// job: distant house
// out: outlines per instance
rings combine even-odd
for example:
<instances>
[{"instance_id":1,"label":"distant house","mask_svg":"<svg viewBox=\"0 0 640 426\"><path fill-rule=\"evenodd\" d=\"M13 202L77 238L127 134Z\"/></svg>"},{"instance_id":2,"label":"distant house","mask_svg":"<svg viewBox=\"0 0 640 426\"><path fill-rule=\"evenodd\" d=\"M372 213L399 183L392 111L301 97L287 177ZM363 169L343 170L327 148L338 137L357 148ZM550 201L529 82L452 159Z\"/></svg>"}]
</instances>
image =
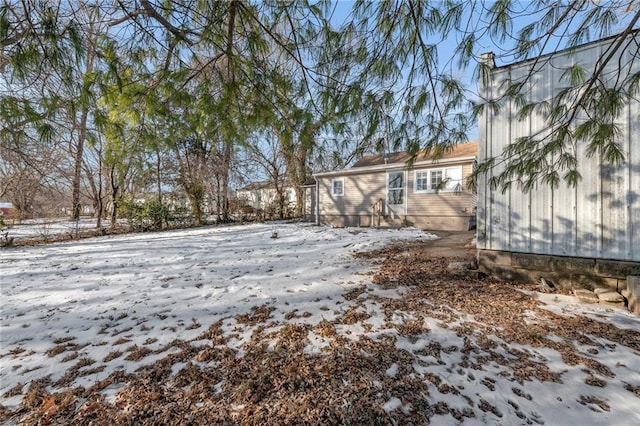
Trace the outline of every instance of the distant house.
<instances>
[{"instance_id":1,"label":"distant house","mask_svg":"<svg viewBox=\"0 0 640 426\"><path fill-rule=\"evenodd\" d=\"M0 217L4 218L5 219L13 218L15 211L13 204L9 202L0 202Z\"/></svg>"},{"instance_id":2,"label":"distant house","mask_svg":"<svg viewBox=\"0 0 640 426\"><path fill-rule=\"evenodd\" d=\"M80 209L80 215L87 216L93 215L95 211L93 207L93 206L86 204L81 204ZM60 214L66 216L71 216L73 213L73 208L65 206L60 208Z\"/></svg>"},{"instance_id":3,"label":"distant house","mask_svg":"<svg viewBox=\"0 0 640 426\"><path fill-rule=\"evenodd\" d=\"M237 190L236 195L239 205L250 209L254 213L266 213L270 215L279 214L279 205L278 192L272 181L263 181L261 182L255 182ZM293 187L289 185L283 184L283 188L285 216L294 210L296 205L296 195Z\"/></svg>"},{"instance_id":4,"label":"distant house","mask_svg":"<svg viewBox=\"0 0 640 426\"><path fill-rule=\"evenodd\" d=\"M637 97L624 105L615 123L619 132L616 137L627 159L623 164L613 165L604 162L599 155L588 156L586 144L579 144L575 147L581 179L575 188L562 183L556 189L542 183L525 194L515 185L505 191L490 188L489 181L503 169L497 168L478 180L478 205L477 244L481 268L511 279L533 281L542 276L554 280L564 287L604 285L620 290L628 275L640 275L640 130L640 102ZM481 86L481 95L485 100L500 99L505 89L505 82L525 82L523 105L535 101L551 100L570 84L568 71L577 65L589 71L611 51L614 55L600 76L598 83L610 87L626 75L640 72L638 56L639 31L629 34L619 50L612 48L617 39L608 38L534 59L492 69L491 79ZM520 137L545 133L549 129L544 110L536 110L524 117L518 117L518 109L505 100L499 109L484 108L479 125L479 162L500 155L508 144Z\"/></svg>"},{"instance_id":5,"label":"distant house","mask_svg":"<svg viewBox=\"0 0 640 426\"><path fill-rule=\"evenodd\" d=\"M437 158L423 151L410 163L410 156L405 152L384 155L370 155L364 157L350 168L341 170L314 174L316 188L307 187L307 194L314 193L315 219L317 223L341 227L385 227L414 226L422 229L441 230L467 230L474 218L474 196L465 185L466 178L472 173L477 154L477 141L457 145Z\"/></svg>"}]
</instances>

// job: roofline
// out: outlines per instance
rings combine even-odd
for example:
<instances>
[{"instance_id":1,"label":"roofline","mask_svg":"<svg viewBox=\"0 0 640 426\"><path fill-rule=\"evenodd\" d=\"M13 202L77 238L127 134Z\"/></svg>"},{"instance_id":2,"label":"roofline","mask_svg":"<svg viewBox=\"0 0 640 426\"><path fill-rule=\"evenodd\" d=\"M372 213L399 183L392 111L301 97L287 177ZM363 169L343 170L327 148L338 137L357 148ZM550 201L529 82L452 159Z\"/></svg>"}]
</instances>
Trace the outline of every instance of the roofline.
<instances>
[{"instance_id":1,"label":"roofline","mask_svg":"<svg viewBox=\"0 0 640 426\"><path fill-rule=\"evenodd\" d=\"M415 162L409 166L406 162L398 163L392 163L372 166L368 166L345 169L335 171L323 172L313 174L313 178L317 178L357 174L361 174L369 172L381 171L399 169L404 169L415 168L428 165L431 166L441 164L446 164L476 160L477 156L467 156L463 157L456 157L444 159L426 160Z\"/></svg>"},{"instance_id":2,"label":"roofline","mask_svg":"<svg viewBox=\"0 0 640 426\"><path fill-rule=\"evenodd\" d=\"M565 48L552 52L526 59L495 67L492 70L498 71L507 69L511 67L515 67L523 65L529 62L538 61L541 59L546 59L552 56L566 53L580 49L589 47L598 43L610 41L614 40L619 37L626 36L635 36L640 34L640 28L634 28L627 33L624 31L610 36L574 46ZM489 54L494 52L485 52Z\"/></svg>"}]
</instances>

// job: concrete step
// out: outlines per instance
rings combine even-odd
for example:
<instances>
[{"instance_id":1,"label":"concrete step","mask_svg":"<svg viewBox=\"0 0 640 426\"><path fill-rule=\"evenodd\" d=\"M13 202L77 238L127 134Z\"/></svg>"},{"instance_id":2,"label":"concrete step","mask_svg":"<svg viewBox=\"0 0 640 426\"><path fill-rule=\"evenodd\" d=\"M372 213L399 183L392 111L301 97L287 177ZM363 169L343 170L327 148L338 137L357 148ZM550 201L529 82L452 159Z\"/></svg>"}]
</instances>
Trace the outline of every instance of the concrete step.
<instances>
[{"instance_id":1,"label":"concrete step","mask_svg":"<svg viewBox=\"0 0 640 426\"><path fill-rule=\"evenodd\" d=\"M598 303L599 299L597 295L592 291L587 289L583 289L579 288L581 289L573 289L573 293L581 302L586 303Z\"/></svg>"}]
</instances>

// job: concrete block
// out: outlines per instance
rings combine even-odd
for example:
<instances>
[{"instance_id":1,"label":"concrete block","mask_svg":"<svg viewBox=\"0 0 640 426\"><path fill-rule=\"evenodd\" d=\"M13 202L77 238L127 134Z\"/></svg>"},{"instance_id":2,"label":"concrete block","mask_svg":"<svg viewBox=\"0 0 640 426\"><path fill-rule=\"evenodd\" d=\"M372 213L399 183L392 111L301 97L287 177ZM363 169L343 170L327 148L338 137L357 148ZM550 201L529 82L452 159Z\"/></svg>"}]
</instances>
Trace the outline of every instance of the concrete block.
<instances>
[{"instance_id":1,"label":"concrete block","mask_svg":"<svg viewBox=\"0 0 640 426\"><path fill-rule=\"evenodd\" d=\"M521 273L521 271L506 267L502 267L494 265L488 267L481 265L479 271L486 274L497 278L504 281L514 281L518 282L527 283L531 282L529 276Z\"/></svg>"},{"instance_id":2,"label":"concrete block","mask_svg":"<svg viewBox=\"0 0 640 426\"><path fill-rule=\"evenodd\" d=\"M593 273L595 269L595 259L576 258L568 257L553 257L551 260L551 267L553 271L558 272L566 272L586 274Z\"/></svg>"},{"instance_id":3,"label":"concrete block","mask_svg":"<svg viewBox=\"0 0 640 426\"><path fill-rule=\"evenodd\" d=\"M511 260L512 254L508 252L497 251L489 250L479 250L479 262L485 262L485 264L491 264L507 266L511 266Z\"/></svg>"},{"instance_id":4,"label":"concrete block","mask_svg":"<svg viewBox=\"0 0 640 426\"><path fill-rule=\"evenodd\" d=\"M596 288L604 288L615 291L617 290L617 281L616 279L600 277L594 274L590 275L577 275L565 273L557 274L557 284L562 288L569 289L578 288L582 288L590 290L594 290Z\"/></svg>"},{"instance_id":5,"label":"concrete block","mask_svg":"<svg viewBox=\"0 0 640 426\"><path fill-rule=\"evenodd\" d=\"M551 256L526 254L514 253L512 256L512 265L515 267L525 269L530 269L542 271L547 271L551 270Z\"/></svg>"},{"instance_id":6,"label":"concrete block","mask_svg":"<svg viewBox=\"0 0 640 426\"><path fill-rule=\"evenodd\" d=\"M620 293L613 291L606 291L602 292L595 292L598 298L600 303L602 303L619 306L624 306L624 297Z\"/></svg>"},{"instance_id":7,"label":"concrete block","mask_svg":"<svg viewBox=\"0 0 640 426\"><path fill-rule=\"evenodd\" d=\"M555 277L547 273L536 270L532 270L517 268L512 268L515 272L520 278L518 281L526 283L538 284L541 277L545 277L545 278L549 279L555 283Z\"/></svg>"},{"instance_id":8,"label":"concrete block","mask_svg":"<svg viewBox=\"0 0 640 426\"><path fill-rule=\"evenodd\" d=\"M633 262L609 260L596 260L596 270L598 274L608 277L623 278L632 275L640 275L640 262Z\"/></svg>"},{"instance_id":9,"label":"concrete block","mask_svg":"<svg viewBox=\"0 0 640 426\"><path fill-rule=\"evenodd\" d=\"M594 283L594 286L606 287L612 290L617 291L618 281L617 279L604 277L593 275L591 278Z\"/></svg>"},{"instance_id":10,"label":"concrete block","mask_svg":"<svg viewBox=\"0 0 640 426\"><path fill-rule=\"evenodd\" d=\"M585 287L584 285L580 283L580 277L572 276L565 276L561 275L557 276L551 278L555 285L559 288L569 290L580 287L581 288L592 288L589 286Z\"/></svg>"},{"instance_id":11,"label":"concrete block","mask_svg":"<svg viewBox=\"0 0 640 426\"><path fill-rule=\"evenodd\" d=\"M635 314L640 315L640 276L627 276L627 292L629 293L628 300L628 309Z\"/></svg>"}]
</instances>

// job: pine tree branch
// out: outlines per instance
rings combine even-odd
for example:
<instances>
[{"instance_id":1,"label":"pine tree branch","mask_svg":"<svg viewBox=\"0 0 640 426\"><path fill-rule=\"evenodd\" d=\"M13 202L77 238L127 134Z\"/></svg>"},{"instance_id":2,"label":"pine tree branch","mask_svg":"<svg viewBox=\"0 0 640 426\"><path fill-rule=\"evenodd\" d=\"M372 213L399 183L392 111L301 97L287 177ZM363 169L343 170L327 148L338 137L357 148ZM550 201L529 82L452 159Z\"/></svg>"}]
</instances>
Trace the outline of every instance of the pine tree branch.
<instances>
[{"instance_id":1,"label":"pine tree branch","mask_svg":"<svg viewBox=\"0 0 640 426\"><path fill-rule=\"evenodd\" d=\"M148 0L140 0L140 3L147 12L148 16L154 19L158 22L176 37L191 46L193 42L187 38L186 33L174 26L166 19L155 10Z\"/></svg>"},{"instance_id":2,"label":"pine tree branch","mask_svg":"<svg viewBox=\"0 0 640 426\"><path fill-rule=\"evenodd\" d=\"M416 32L420 45L420 47L425 57L425 64L428 76L428 82L433 92L433 100L435 109L438 115L439 120L441 123L445 123L445 116L438 100L437 88L435 85L435 81L434 76L432 71L432 67L428 60L428 56L426 54L426 44L422 36L420 29L420 24L418 18L416 14L415 8L413 0L409 0L409 4L411 12L412 19L416 27Z\"/></svg>"},{"instance_id":3,"label":"pine tree branch","mask_svg":"<svg viewBox=\"0 0 640 426\"><path fill-rule=\"evenodd\" d=\"M148 15L148 11L141 9L135 10L130 12L123 8L125 15L119 18L108 21L106 24L109 27L113 27L121 24L129 20L141 15Z\"/></svg>"},{"instance_id":4,"label":"pine tree branch","mask_svg":"<svg viewBox=\"0 0 640 426\"><path fill-rule=\"evenodd\" d=\"M582 92L578 101L574 103L574 107L570 109L571 113L565 123L572 123L578 114L578 106L585 108L584 104L588 97L591 89L599 79L605 68L622 46L625 40L632 32L635 25L640 19L640 7L626 28L617 38L605 59L597 62L594 72Z\"/></svg>"}]
</instances>

